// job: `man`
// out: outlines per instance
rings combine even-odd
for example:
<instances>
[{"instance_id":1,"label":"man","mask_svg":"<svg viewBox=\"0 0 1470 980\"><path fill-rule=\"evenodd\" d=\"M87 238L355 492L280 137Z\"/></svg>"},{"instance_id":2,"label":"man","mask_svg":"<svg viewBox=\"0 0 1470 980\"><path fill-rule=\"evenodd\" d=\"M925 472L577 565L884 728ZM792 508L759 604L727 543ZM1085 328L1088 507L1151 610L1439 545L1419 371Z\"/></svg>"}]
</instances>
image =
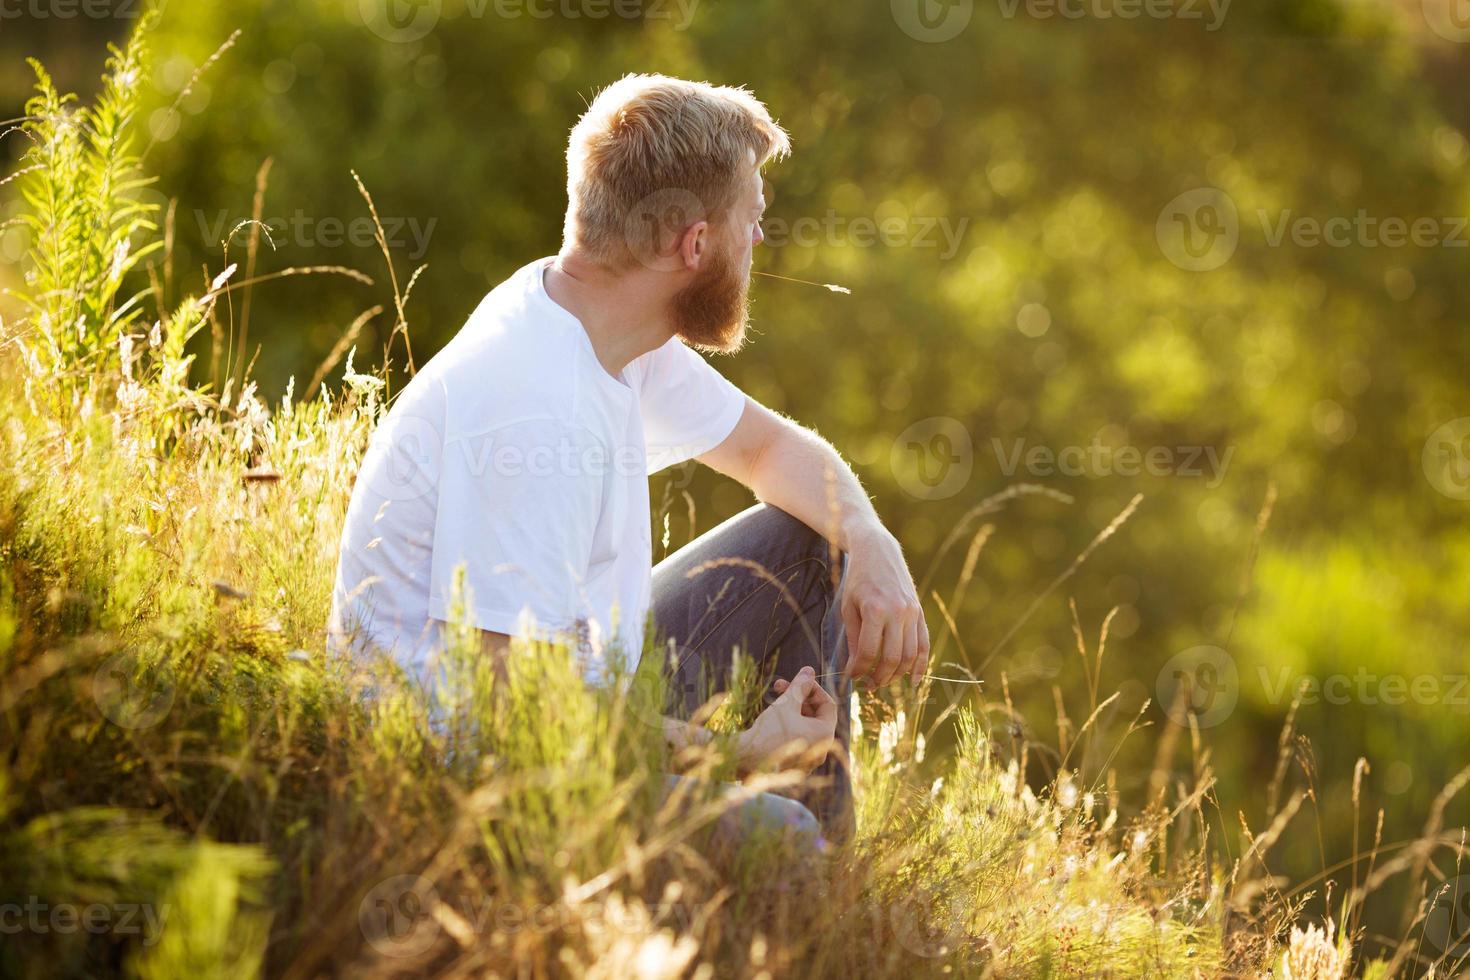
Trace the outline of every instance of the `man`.
<instances>
[{"instance_id":1,"label":"man","mask_svg":"<svg viewBox=\"0 0 1470 980\"><path fill-rule=\"evenodd\" d=\"M826 441L745 396L694 351L734 353L745 340L752 249L762 241L763 166L789 153L789 136L747 90L634 74L602 90L571 133L567 157L569 202L561 254L527 264L486 296L462 330L404 389L375 434L355 486L342 541L330 633L340 644L389 653L422 679L432 678L440 627L449 619L455 575L462 571L470 620L482 633L487 655L503 656L514 636L568 636L586 656L590 676L612 650L637 660L650 612L660 650L671 650L672 711L687 719L706 693L726 683L734 649L742 649L771 676L764 710L737 742L740 767L749 770L788 748L846 741L848 712L836 710L852 680L883 686L926 670L930 642L915 586L897 541L882 525L854 473ZM762 503L713 529L652 569L648 474L691 457L745 484ZM829 787L816 807L830 836L841 836L852 816L843 752L834 750L821 767ZM676 746L710 737L702 728L669 718L664 731Z\"/></svg>"}]
</instances>

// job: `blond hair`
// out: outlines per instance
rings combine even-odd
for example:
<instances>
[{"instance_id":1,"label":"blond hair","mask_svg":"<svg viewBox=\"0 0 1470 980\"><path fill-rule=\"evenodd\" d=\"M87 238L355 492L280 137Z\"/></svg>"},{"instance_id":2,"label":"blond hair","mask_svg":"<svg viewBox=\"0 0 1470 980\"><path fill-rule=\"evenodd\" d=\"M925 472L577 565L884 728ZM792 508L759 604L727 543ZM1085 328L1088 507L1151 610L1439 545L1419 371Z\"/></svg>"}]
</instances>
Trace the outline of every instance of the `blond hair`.
<instances>
[{"instance_id":1,"label":"blond hair","mask_svg":"<svg viewBox=\"0 0 1470 980\"><path fill-rule=\"evenodd\" d=\"M744 88L692 82L660 75L630 74L602 89L572 131L567 151L569 203L564 226L564 242L604 265L620 270L664 252L691 223L703 219L717 226L735 204L752 171L790 152L790 138L761 102Z\"/></svg>"}]
</instances>

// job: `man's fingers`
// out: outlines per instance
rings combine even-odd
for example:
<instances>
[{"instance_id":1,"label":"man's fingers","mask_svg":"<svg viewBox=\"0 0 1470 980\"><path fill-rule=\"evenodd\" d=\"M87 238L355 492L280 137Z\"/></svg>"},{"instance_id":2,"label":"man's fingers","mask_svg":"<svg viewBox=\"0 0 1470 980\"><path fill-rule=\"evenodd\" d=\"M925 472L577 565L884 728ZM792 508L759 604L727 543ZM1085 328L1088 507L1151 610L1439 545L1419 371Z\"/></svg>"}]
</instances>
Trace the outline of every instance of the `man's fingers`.
<instances>
[{"instance_id":1,"label":"man's fingers","mask_svg":"<svg viewBox=\"0 0 1470 980\"><path fill-rule=\"evenodd\" d=\"M814 681L810 688L808 689L804 703L805 708L817 708L827 703L836 703L831 693L822 685Z\"/></svg>"},{"instance_id":2,"label":"man's fingers","mask_svg":"<svg viewBox=\"0 0 1470 980\"><path fill-rule=\"evenodd\" d=\"M828 727L828 738L835 729L837 714L839 707L835 698L827 691L819 686L816 693L806 702L813 710L813 716Z\"/></svg>"},{"instance_id":3,"label":"man's fingers","mask_svg":"<svg viewBox=\"0 0 1470 980\"><path fill-rule=\"evenodd\" d=\"M813 755L816 746L828 744L835 734L837 711L836 699L819 683L814 667L801 668L792 679L777 678L772 685L780 691L776 700L762 712L751 731L760 731L759 740L765 754L795 753L803 758ZM817 760L808 759L814 766Z\"/></svg>"},{"instance_id":4,"label":"man's fingers","mask_svg":"<svg viewBox=\"0 0 1470 980\"><path fill-rule=\"evenodd\" d=\"M895 616L884 621L881 659L874 671L873 678L875 686L882 687L890 683L899 672L902 666L904 639L904 625L901 619Z\"/></svg>"},{"instance_id":5,"label":"man's fingers","mask_svg":"<svg viewBox=\"0 0 1470 980\"><path fill-rule=\"evenodd\" d=\"M861 617L855 603L849 602L843 602L841 609L847 646L847 655L844 670L848 678L855 678L860 654Z\"/></svg>"},{"instance_id":6,"label":"man's fingers","mask_svg":"<svg viewBox=\"0 0 1470 980\"><path fill-rule=\"evenodd\" d=\"M820 717L821 710L830 706L835 707L835 699L816 678L815 670L810 667L803 667L788 686L786 697L799 704L801 714L807 718Z\"/></svg>"},{"instance_id":7,"label":"man's fingers","mask_svg":"<svg viewBox=\"0 0 1470 980\"><path fill-rule=\"evenodd\" d=\"M919 624L916 617L906 620L903 626L903 651L900 665L891 682L896 683L904 677L912 677L914 673L914 668L919 655Z\"/></svg>"},{"instance_id":8,"label":"man's fingers","mask_svg":"<svg viewBox=\"0 0 1470 980\"><path fill-rule=\"evenodd\" d=\"M883 626L880 618L861 614L857 657L849 668L849 677L855 680L868 675L878 666L879 658L882 652Z\"/></svg>"},{"instance_id":9,"label":"man's fingers","mask_svg":"<svg viewBox=\"0 0 1470 980\"><path fill-rule=\"evenodd\" d=\"M810 740L818 741L831 738L835 731L837 712L837 703L831 694L818 682L813 678L806 684L800 713L809 726L807 736Z\"/></svg>"},{"instance_id":10,"label":"man's fingers","mask_svg":"<svg viewBox=\"0 0 1470 980\"><path fill-rule=\"evenodd\" d=\"M815 672L810 666L801 668L791 680L777 679L776 686L783 699L801 704L806 698L809 685L816 684Z\"/></svg>"},{"instance_id":11,"label":"man's fingers","mask_svg":"<svg viewBox=\"0 0 1470 980\"><path fill-rule=\"evenodd\" d=\"M916 687L928 672L930 649L930 639L926 622L921 612L917 623L918 635L918 652L911 677L913 683Z\"/></svg>"}]
</instances>

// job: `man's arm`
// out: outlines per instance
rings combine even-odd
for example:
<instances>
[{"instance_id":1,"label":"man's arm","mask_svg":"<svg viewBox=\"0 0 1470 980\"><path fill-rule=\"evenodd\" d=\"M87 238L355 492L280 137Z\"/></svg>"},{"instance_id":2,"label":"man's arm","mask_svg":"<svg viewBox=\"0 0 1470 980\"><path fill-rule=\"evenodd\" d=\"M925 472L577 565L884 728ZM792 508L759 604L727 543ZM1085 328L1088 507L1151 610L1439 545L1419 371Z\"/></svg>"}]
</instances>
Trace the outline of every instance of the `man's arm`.
<instances>
[{"instance_id":1,"label":"man's arm","mask_svg":"<svg viewBox=\"0 0 1470 980\"><path fill-rule=\"evenodd\" d=\"M854 472L830 444L815 433L749 399L734 431L718 446L698 458L701 462L749 487L757 498L789 513L828 538L834 546L850 555L842 607L849 648L847 674L853 678L868 677L878 687L907 675L916 683L927 669L930 645L927 627L913 579L896 539L882 524Z\"/></svg>"}]
</instances>

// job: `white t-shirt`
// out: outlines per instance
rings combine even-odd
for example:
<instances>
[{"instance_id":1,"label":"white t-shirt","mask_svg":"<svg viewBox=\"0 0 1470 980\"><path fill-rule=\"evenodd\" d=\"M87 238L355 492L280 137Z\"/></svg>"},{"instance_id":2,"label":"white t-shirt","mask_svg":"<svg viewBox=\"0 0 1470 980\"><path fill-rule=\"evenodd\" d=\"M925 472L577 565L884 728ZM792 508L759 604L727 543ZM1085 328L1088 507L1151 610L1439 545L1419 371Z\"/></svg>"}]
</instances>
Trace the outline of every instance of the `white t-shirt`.
<instances>
[{"instance_id":1,"label":"white t-shirt","mask_svg":"<svg viewBox=\"0 0 1470 980\"><path fill-rule=\"evenodd\" d=\"M590 670L618 643L631 666L639 657L650 596L652 559L648 475L717 447L734 429L744 408L744 394L677 338L634 360L615 378L602 366L581 323L546 294L543 278L550 256L524 266L484 298L461 332L406 385L372 437L354 488L341 543L328 641L335 650L387 652L419 679L431 679L442 624L449 620L456 569L463 565L467 620L480 629L517 636L575 633Z\"/></svg>"}]
</instances>

